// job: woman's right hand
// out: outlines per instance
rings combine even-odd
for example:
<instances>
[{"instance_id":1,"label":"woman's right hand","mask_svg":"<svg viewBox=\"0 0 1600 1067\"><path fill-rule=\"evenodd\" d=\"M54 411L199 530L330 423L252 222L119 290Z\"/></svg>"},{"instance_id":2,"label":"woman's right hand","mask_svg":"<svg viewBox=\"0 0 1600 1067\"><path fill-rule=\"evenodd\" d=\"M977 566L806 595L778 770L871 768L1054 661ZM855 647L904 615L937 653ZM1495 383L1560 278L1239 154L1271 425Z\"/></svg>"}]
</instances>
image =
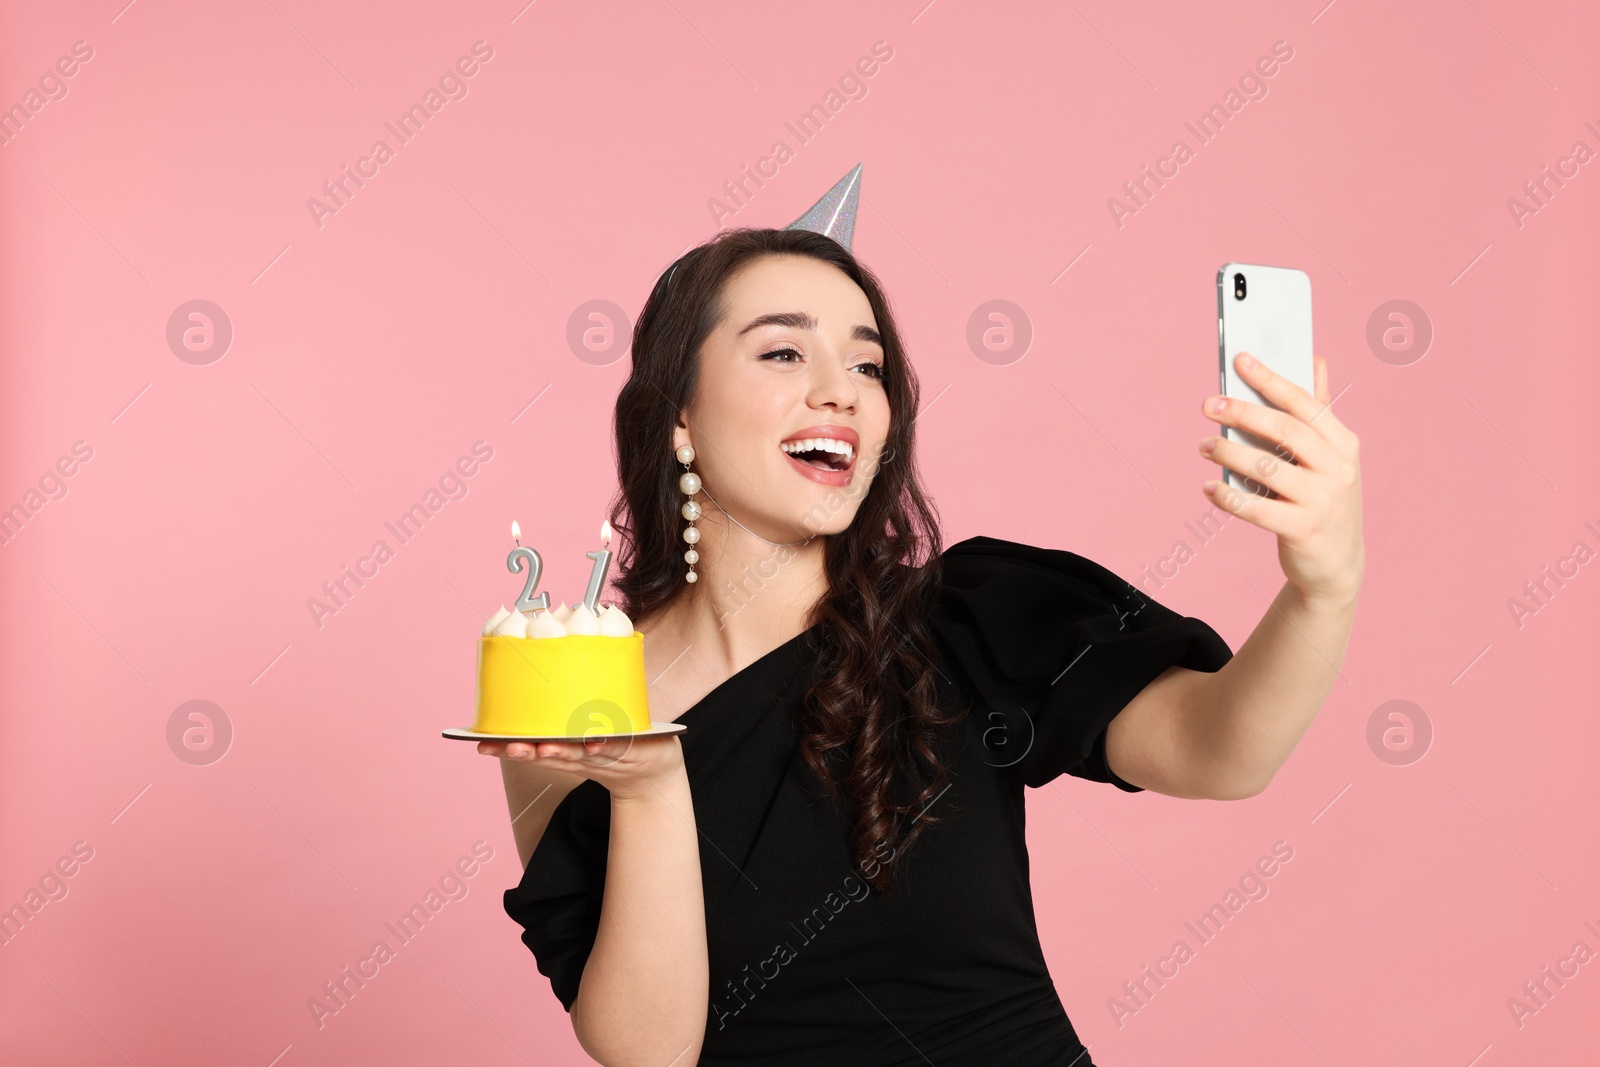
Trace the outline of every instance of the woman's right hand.
<instances>
[{"instance_id":1,"label":"woman's right hand","mask_svg":"<svg viewBox=\"0 0 1600 1067\"><path fill-rule=\"evenodd\" d=\"M479 741L477 748L479 753L573 775L578 778L594 780L607 789L614 799L630 799L654 793L663 782L685 773L681 743L677 735L642 738L625 737L590 741Z\"/></svg>"}]
</instances>

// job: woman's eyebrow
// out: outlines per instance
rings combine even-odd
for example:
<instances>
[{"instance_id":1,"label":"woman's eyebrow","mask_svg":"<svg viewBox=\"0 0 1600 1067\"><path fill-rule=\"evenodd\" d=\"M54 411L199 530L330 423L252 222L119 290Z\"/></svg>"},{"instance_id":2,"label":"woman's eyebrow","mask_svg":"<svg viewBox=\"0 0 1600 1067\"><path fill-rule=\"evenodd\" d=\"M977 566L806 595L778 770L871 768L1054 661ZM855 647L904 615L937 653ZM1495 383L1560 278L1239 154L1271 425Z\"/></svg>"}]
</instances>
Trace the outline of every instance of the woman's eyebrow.
<instances>
[{"instance_id":1,"label":"woman's eyebrow","mask_svg":"<svg viewBox=\"0 0 1600 1067\"><path fill-rule=\"evenodd\" d=\"M780 312L761 315L754 319L739 332L739 336L764 326L774 325L807 330L815 332L818 328L817 321L806 312ZM863 324L857 324L852 330L852 339L874 343L882 347L882 338L878 331Z\"/></svg>"}]
</instances>

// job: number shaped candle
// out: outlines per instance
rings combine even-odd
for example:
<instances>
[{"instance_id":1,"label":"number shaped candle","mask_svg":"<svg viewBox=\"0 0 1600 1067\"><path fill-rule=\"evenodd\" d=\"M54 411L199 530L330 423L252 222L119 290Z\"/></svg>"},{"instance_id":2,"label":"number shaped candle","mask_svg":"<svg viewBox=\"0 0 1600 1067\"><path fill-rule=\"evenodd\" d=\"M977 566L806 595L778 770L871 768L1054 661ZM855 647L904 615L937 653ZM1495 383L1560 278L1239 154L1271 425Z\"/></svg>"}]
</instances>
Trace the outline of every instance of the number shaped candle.
<instances>
[{"instance_id":1,"label":"number shaped candle","mask_svg":"<svg viewBox=\"0 0 1600 1067\"><path fill-rule=\"evenodd\" d=\"M598 597L604 584L611 554L608 548L612 533L612 528L608 521L603 521L601 529L602 549L586 553L586 557L594 562L583 603L592 613L599 615Z\"/></svg>"},{"instance_id":2,"label":"number shaped candle","mask_svg":"<svg viewBox=\"0 0 1600 1067\"><path fill-rule=\"evenodd\" d=\"M533 595L542 571L542 559L535 550L520 545L520 526L513 520L512 533L517 545L507 556L507 569L514 574L522 572L525 559L528 572L523 589L514 603L514 610L528 612L538 609L549 610L548 592L540 592L537 596Z\"/></svg>"}]
</instances>

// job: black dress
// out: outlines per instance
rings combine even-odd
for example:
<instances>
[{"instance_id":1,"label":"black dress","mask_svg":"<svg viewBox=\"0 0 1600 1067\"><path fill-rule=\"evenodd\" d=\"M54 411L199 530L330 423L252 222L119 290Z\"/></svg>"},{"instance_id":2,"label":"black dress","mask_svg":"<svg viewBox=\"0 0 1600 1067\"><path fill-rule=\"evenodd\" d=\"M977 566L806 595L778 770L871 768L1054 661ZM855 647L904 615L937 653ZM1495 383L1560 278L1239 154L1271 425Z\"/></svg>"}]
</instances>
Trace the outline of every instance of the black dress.
<instances>
[{"instance_id":1,"label":"black dress","mask_svg":"<svg viewBox=\"0 0 1600 1067\"><path fill-rule=\"evenodd\" d=\"M850 852L850 818L842 801L831 801L799 753L796 717L814 665L809 629L736 673L681 716L684 754L699 834L711 980L710 1006L700 1064L816 1065L1093 1066L1054 989L1036 929L1024 829L1024 786L1041 786L1063 773L1139 791L1110 772L1103 748L1107 724L1143 687L1171 666L1214 672L1233 656L1226 642L1204 621L1174 613L1086 557L976 536L944 553L941 601L932 618L940 655L940 706L971 709L940 754L953 784L927 809L940 816L896 864L894 887L881 897L864 882ZM504 905L561 1003L570 1011L597 930L606 873L611 803L604 786L585 780L560 802L518 886L504 893Z\"/></svg>"}]
</instances>

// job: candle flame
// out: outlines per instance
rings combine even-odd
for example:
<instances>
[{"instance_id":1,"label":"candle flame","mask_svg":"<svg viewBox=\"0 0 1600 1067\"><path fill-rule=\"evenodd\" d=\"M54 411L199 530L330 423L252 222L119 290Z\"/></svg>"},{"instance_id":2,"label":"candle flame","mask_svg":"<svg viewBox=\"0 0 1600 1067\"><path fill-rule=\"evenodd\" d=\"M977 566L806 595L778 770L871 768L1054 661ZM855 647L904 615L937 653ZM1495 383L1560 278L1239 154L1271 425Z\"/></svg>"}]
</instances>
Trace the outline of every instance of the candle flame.
<instances>
[{"instance_id":1,"label":"candle flame","mask_svg":"<svg viewBox=\"0 0 1600 1067\"><path fill-rule=\"evenodd\" d=\"M603 547L608 547L614 530L608 520L603 520L601 528L601 536Z\"/></svg>"},{"instance_id":2,"label":"candle flame","mask_svg":"<svg viewBox=\"0 0 1600 1067\"><path fill-rule=\"evenodd\" d=\"M511 530L513 538L520 541L520 527L517 521L513 520L511 524Z\"/></svg>"}]
</instances>

